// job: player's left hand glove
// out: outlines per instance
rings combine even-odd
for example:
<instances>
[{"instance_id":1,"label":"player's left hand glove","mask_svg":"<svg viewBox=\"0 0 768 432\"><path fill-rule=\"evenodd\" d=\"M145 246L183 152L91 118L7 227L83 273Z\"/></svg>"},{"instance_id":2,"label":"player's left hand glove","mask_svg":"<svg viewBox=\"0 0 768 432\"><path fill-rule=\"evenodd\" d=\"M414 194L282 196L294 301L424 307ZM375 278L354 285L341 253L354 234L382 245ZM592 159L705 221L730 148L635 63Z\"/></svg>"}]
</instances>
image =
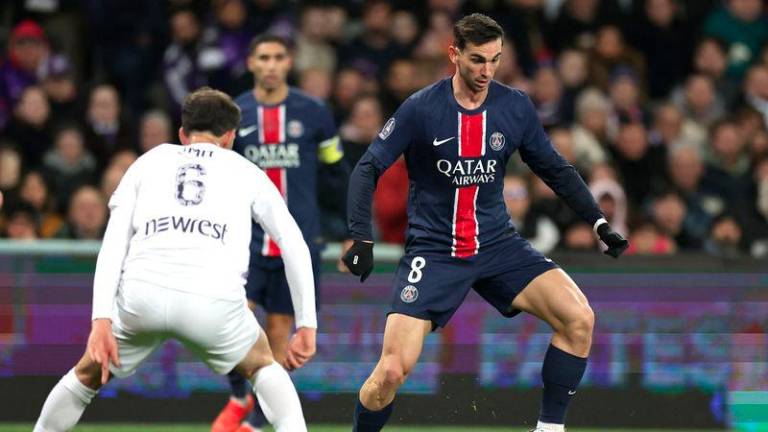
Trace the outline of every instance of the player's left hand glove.
<instances>
[{"instance_id":1,"label":"player's left hand glove","mask_svg":"<svg viewBox=\"0 0 768 432\"><path fill-rule=\"evenodd\" d=\"M604 222L597 227L596 231L601 240L609 248L603 253L617 259L629 246L629 242L613 230L607 222Z\"/></svg>"},{"instance_id":2,"label":"player's left hand glove","mask_svg":"<svg viewBox=\"0 0 768 432\"><path fill-rule=\"evenodd\" d=\"M360 281L364 282L373 270L373 243L359 240L355 240L353 244L342 258L342 260L349 269L352 274L360 276Z\"/></svg>"}]
</instances>

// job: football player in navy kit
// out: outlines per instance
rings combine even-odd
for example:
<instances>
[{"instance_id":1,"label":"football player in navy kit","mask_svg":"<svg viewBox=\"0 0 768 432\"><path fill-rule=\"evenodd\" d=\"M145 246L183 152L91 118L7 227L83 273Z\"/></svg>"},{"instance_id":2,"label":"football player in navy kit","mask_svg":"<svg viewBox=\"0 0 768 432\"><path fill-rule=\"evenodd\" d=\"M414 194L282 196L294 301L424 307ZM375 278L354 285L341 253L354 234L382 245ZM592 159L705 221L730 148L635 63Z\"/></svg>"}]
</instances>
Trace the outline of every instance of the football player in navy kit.
<instances>
[{"instance_id":1,"label":"football player in navy kit","mask_svg":"<svg viewBox=\"0 0 768 432\"><path fill-rule=\"evenodd\" d=\"M506 213L503 195L504 168L513 151L519 151L523 161L588 223L607 247L605 253L617 258L629 243L612 230L582 179L553 146L543 130L531 100L525 93L492 80L501 59L503 31L494 20L481 14L472 14L456 22L449 57L456 67L455 75L428 86L409 97L389 120L355 168L349 183L348 224L354 243L342 260L363 281L372 271L373 259L370 206L377 179L402 153L405 157L410 181L406 250L397 269L380 360L360 391L355 411L353 431L380 431L392 412L395 394L417 362L426 335L435 328L445 326L471 288L508 318L525 311L547 322L554 332L542 365L543 397L536 431L563 431L566 409L584 373L592 340L594 315L584 294L567 274L519 235Z\"/></svg>"},{"instance_id":2,"label":"football player in navy kit","mask_svg":"<svg viewBox=\"0 0 768 432\"><path fill-rule=\"evenodd\" d=\"M292 63L288 43L277 35L265 34L256 37L251 44L247 64L255 79L255 88L236 97L235 101L242 111L242 118L233 149L264 170L283 196L311 251L317 290L320 262L321 234L318 201L318 171L320 164L324 164L323 173L346 185L348 174L332 114L324 103L287 84L287 79ZM290 369L295 360L285 356L294 321L292 305L280 249L259 225L253 224L250 265L246 288L249 305L253 310L258 303L267 312L265 329L276 360ZM229 375L233 396L212 425L212 432L257 431L267 422L257 403L249 417L245 419L255 402L242 377L235 373ZM331 195L342 201L336 208L344 208L345 192L333 191Z\"/></svg>"}]
</instances>

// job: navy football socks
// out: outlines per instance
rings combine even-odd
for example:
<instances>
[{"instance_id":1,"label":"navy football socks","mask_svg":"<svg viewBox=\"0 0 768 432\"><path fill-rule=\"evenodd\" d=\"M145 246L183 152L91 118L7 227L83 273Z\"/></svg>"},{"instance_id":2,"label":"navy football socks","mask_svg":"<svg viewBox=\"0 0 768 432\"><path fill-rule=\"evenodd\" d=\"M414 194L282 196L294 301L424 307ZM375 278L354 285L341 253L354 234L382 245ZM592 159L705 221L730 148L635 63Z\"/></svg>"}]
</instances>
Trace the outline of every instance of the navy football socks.
<instances>
[{"instance_id":1,"label":"navy football socks","mask_svg":"<svg viewBox=\"0 0 768 432\"><path fill-rule=\"evenodd\" d=\"M369 410L363 406L358 398L355 408L353 423L353 432L377 432L381 430L388 420L393 410L393 403L391 403L379 411L373 411Z\"/></svg>"},{"instance_id":2,"label":"navy football socks","mask_svg":"<svg viewBox=\"0 0 768 432\"><path fill-rule=\"evenodd\" d=\"M542 369L542 376L544 388L539 421L548 423L564 424L568 406L583 376L587 363L587 359L567 353L550 344L545 357Z\"/></svg>"},{"instance_id":3,"label":"navy football socks","mask_svg":"<svg viewBox=\"0 0 768 432\"><path fill-rule=\"evenodd\" d=\"M257 400L256 399L253 409L247 418L247 423L255 427L262 428L268 423L266 417L263 412Z\"/></svg>"},{"instance_id":4,"label":"navy football socks","mask_svg":"<svg viewBox=\"0 0 768 432\"><path fill-rule=\"evenodd\" d=\"M231 388L231 395L239 399L245 399L249 391L248 385L245 378L241 375L235 371L231 371L227 376L229 380Z\"/></svg>"}]
</instances>

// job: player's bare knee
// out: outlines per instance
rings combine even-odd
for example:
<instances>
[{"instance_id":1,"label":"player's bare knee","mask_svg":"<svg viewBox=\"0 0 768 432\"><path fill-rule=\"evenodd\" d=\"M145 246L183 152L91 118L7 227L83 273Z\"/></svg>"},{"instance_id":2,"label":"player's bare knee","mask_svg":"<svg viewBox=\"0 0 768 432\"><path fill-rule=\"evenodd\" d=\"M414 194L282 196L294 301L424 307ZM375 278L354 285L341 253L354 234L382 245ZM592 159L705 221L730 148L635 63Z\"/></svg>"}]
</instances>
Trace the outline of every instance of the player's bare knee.
<instances>
[{"instance_id":1,"label":"player's bare knee","mask_svg":"<svg viewBox=\"0 0 768 432\"><path fill-rule=\"evenodd\" d=\"M410 369L405 366L400 359L395 358L385 359L383 365L384 383L385 387L397 389L404 383L410 370Z\"/></svg>"},{"instance_id":2,"label":"player's bare knee","mask_svg":"<svg viewBox=\"0 0 768 432\"><path fill-rule=\"evenodd\" d=\"M593 311L589 305L586 304L580 308L576 316L565 325L565 335L573 344L580 345L590 345L595 322L595 316Z\"/></svg>"}]
</instances>

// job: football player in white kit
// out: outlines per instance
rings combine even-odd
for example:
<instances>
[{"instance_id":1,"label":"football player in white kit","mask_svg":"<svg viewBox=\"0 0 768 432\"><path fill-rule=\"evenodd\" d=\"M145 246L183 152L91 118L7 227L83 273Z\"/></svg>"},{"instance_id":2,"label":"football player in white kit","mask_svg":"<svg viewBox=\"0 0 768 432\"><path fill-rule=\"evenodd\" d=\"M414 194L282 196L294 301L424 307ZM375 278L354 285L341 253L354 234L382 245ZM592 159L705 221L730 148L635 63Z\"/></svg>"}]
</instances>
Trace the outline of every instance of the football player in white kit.
<instances>
[{"instance_id":1,"label":"football player in white kit","mask_svg":"<svg viewBox=\"0 0 768 432\"><path fill-rule=\"evenodd\" d=\"M241 111L226 94L206 87L189 95L182 109L182 126L179 132L183 146L163 144L146 153L129 168L110 200L111 216L98 257L94 280L92 327L84 357L54 386L43 407L34 432L61 431L73 429L89 402L112 376L127 377L165 340L174 337L199 356L215 373L226 374L234 369L249 379L268 418L277 431L307 431L297 392L284 368L275 362L266 337L247 305L243 287L248 266L251 218L261 225L284 251L285 270L293 302L297 329L289 345L285 367L298 369L314 355L317 328L311 258L301 233L277 189L260 169L231 150Z\"/></svg>"}]
</instances>

